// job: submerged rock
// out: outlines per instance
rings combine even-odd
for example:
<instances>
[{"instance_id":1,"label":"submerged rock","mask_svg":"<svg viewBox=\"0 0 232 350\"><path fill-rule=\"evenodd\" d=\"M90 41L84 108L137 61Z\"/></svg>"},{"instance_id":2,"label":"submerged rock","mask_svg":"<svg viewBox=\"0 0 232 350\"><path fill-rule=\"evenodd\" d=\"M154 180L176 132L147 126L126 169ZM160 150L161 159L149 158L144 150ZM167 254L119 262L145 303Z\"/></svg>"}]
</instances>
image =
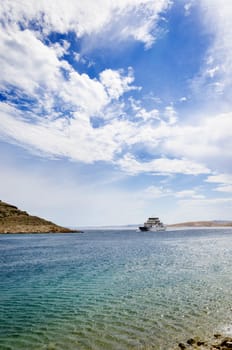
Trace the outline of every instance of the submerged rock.
<instances>
[{"instance_id":1,"label":"submerged rock","mask_svg":"<svg viewBox=\"0 0 232 350\"><path fill-rule=\"evenodd\" d=\"M223 350L232 349L232 338L230 337L225 337L220 334L214 334L214 335L211 340L207 341L198 339L191 338L186 341L186 343L182 342L178 344L178 348L182 350L192 350L196 349L203 350L215 350L213 349Z\"/></svg>"},{"instance_id":2,"label":"submerged rock","mask_svg":"<svg viewBox=\"0 0 232 350\"><path fill-rule=\"evenodd\" d=\"M192 345L196 343L196 342L197 341L192 338L191 338L187 340L187 344L190 345Z\"/></svg>"},{"instance_id":3,"label":"submerged rock","mask_svg":"<svg viewBox=\"0 0 232 350\"><path fill-rule=\"evenodd\" d=\"M219 338L223 336L219 333L215 333L217 334L214 334L214 337L218 339Z\"/></svg>"},{"instance_id":4,"label":"submerged rock","mask_svg":"<svg viewBox=\"0 0 232 350\"><path fill-rule=\"evenodd\" d=\"M197 346L201 346L207 344L203 341L197 341Z\"/></svg>"},{"instance_id":5,"label":"submerged rock","mask_svg":"<svg viewBox=\"0 0 232 350\"><path fill-rule=\"evenodd\" d=\"M225 338L224 338L220 345L222 347L227 348L229 348L227 349L232 348L232 338L227 337Z\"/></svg>"}]
</instances>

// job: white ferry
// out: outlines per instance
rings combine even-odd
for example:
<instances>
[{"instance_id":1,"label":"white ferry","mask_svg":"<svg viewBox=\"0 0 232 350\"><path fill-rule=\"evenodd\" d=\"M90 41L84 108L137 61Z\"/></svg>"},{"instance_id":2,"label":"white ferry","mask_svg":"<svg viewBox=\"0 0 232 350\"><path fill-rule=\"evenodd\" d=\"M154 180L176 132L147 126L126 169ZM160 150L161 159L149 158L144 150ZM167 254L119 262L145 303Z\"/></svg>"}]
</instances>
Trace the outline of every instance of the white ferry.
<instances>
[{"instance_id":1,"label":"white ferry","mask_svg":"<svg viewBox=\"0 0 232 350\"><path fill-rule=\"evenodd\" d=\"M158 217L150 217L144 224L143 226L139 226L139 230L142 231L151 231L155 232L160 231L165 231L166 229L165 225L162 223Z\"/></svg>"}]
</instances>

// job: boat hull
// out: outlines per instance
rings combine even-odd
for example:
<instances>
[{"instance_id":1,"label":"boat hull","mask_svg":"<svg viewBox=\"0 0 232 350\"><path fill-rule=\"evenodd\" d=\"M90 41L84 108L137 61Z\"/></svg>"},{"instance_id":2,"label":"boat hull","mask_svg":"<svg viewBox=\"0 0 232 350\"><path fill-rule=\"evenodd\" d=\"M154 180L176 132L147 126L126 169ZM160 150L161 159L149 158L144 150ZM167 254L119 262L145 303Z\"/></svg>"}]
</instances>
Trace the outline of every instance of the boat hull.
<instances>
[{"instance_id":1,"label":"boat hull","mask_svg":"<svg viewBox=\"0 0 232 350\"><path fill-rule=\"evenodd\" d=\"M141 226L140 228L139 226L139 230L143 232L155 232L166 231L166 228L164 227L153 227L149 228Z\"/></svg>"},{"instance_id":2,"label":"boat hull","mask_svg":"<svg viewBox=\"0 0 232 350\"><path fill-rule=\"evenodd\" d=\"M150 230L146 227L141 226L140 228L139 226L139 230L143 232L149 231Z\"/></svg>"}]
</instances>

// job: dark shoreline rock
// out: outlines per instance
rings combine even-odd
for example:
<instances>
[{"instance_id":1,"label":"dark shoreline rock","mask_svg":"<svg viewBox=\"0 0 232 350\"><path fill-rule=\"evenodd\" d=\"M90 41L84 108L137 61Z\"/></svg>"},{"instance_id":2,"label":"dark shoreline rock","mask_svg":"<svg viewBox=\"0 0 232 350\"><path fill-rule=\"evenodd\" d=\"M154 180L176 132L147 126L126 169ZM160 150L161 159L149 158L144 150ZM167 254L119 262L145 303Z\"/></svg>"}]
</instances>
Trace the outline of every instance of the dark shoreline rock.
<instances>
[{"instance_id":1,"label":"dark shoreline rock","mask_svg":"<svg viewBox=\"0 0 232 350\"><path fill-rule=\"evenodd\" d=\"M204 350L212 350L216 349L221 350L225 350L232 349L232 337L224 336L220 334L213 334L215 335L211 339L207 341L198 339L199 338L191 338L189 339L185 342L180 342L176 348L175 349L183 350L187 349L191 350L195 349Z\"/></svg>"}]
</instances>

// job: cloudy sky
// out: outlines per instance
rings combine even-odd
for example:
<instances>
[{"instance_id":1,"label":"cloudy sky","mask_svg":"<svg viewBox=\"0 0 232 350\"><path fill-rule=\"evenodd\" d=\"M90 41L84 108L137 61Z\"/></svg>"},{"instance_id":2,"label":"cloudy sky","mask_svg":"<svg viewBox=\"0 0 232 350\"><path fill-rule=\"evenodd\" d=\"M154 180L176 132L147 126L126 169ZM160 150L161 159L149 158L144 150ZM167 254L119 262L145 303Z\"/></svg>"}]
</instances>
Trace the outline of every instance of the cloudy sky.
<instances>
[{"instance_id":1,"label":"cloudy sky","mask_svg":"<svg viewBox=\"0 0 232 350\"><path fill-rule=\"evenodd\" d=\"M2 0L0 6L0 198L30 212L54 221L59 224L71 226L143 223L148 216L157 215L167 224L191 220L232 219L232 25L232 0L81 0Z\"/></svg>"}]
</instances>

